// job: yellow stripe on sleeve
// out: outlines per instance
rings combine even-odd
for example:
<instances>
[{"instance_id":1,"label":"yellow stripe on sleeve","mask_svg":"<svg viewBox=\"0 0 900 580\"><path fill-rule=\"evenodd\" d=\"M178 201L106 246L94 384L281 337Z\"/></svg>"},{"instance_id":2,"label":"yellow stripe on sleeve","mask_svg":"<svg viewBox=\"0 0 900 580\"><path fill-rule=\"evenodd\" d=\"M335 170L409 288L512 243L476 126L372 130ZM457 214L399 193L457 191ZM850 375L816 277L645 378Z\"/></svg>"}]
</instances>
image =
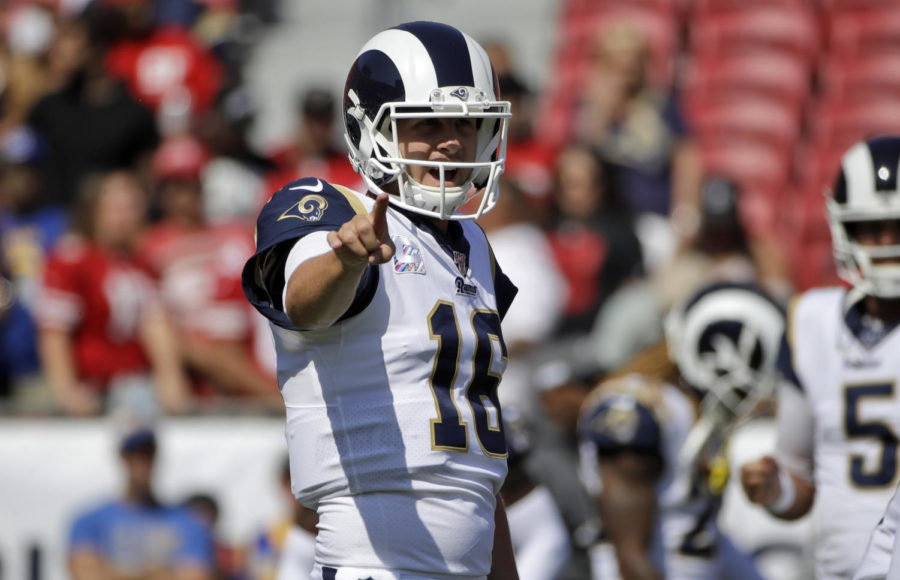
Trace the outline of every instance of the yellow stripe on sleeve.
<instances>
[{"instance_id":1,"label":"yellow stripe on sleeve","mask_svg":"<svg viewBox=\"0 0 900 580\"><path fill-rule=\"evenodd\" d=\"M357 214L367 214L368 211L356 192L342 185L331 184L336 190L343 194Z\"/></svg>"}]
</instances>

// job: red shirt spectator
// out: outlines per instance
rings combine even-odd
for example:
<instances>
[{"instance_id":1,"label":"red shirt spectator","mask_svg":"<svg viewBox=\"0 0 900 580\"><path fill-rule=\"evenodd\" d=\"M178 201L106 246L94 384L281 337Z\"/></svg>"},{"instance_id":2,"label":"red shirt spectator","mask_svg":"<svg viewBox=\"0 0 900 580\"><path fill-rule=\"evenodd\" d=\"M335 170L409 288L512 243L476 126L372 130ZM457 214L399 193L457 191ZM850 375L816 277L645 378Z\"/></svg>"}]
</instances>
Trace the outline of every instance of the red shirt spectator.
<instances>
[{"instance_id":1,"label":"red shirt spectator","mask_svg":"<svg viewBox=\"0 0 900 580\"><path fill-rule=\"evenodd\" d=\"M177 352L175 337L155 295L151 276L136 263L133 251L145 221L146 197L132 172L118 171L86 178L81 188L75 222L77 234L65 239L52 252L44 273L43 286L35 312L38 325L42 369L63 411L70 414L91 415L102 411L108 395L122 387L127 390L152 386L162 406L171 411L184 411L187 404L187 385Z\"/></svg>"},{"instance_id":2,"label":"red shirt spectator","mask_svg":"<svg viewBox=\"0 0 900 580\"><path fill-rule=\"evenodd\" d=\"M362 187L360 177L354 170L343 147L337 147L333 144L332 139L337 107L334 95L325 89L311 88L300 97L297 110L299 125L295 139L287 145L277 148L269 154L269 158L278 168L266 177L263 203L276 191L285 184L300 178L310 176L318 177L330 183L343 185L355 189Z\"/></svg>"},{"instance_id":3,"label":"red shirt spectator","mask_svg":"<svg viewBox=\"0 0 900 580\"><path fill-rule=\"evenodd\" d=\"M217 391L257 397L260 401L282 404L273 376L263 371L253 356L254 320L255 312L245 300L241 286L241 274L244 263L254 252L253 232L243 223L210 223L205 219L201 178L208 158L202 145L189 134L167 138L156 154L152 164L158 181L162 219L147 232L140 244L139 253L141 260L158 280L162 300L176 321L180 334L181 356L195 375L195 390L208 394Z\"/></svg>"},{"instance_id":4,"label":"red shirt spectator","mask_svg":"<svg viewBox=\"0 0 900 580\"><path fill-rule=\"evenodd\" d=\"M242 225L222 224L185 227L177 223L163 222L151 228L141 246L141 256L154 274L159 277L160 286L165 302L173 312L182 330L196 336L211 339L245 340L250 333L251 323L249 310L240 285L240 276L243 263L255 251L252 236Z\"/></svg>"},{"instance_id":5,"label":"red shirt spectator","mask_svg":"<svg viewBox=\"0 0 900 580\"><path fill-rule=\"evenodd\" d=\"M149 366L139 335L139 324L143 312L153 300L154 293L150 276L127 257L74 238L68 238L61 243L52 254L46 268L43 293L37 316L42 328L53 328L70 332L73 337L74 357L78 373L85 383L102 392L116 376L145 372Z\"/></svg>"},{"instance_id":6,"label":"red shirt spectator","mask_svg":"<svg viewBox=\"0 0 900 580\"><path fill-rule=\"evenodd\" d=\"M179 99L186 90L190 98L190 111L195 114L209 109L213 104L222 84L223 70L222 64L208 49L197 42L188 31L173 25L153 31L148 37L128 38L114 45L109 51L106 62L109 73L125 80L135 98L154 111L158 111L166 99Z\"/></svg>"}]
</instances>

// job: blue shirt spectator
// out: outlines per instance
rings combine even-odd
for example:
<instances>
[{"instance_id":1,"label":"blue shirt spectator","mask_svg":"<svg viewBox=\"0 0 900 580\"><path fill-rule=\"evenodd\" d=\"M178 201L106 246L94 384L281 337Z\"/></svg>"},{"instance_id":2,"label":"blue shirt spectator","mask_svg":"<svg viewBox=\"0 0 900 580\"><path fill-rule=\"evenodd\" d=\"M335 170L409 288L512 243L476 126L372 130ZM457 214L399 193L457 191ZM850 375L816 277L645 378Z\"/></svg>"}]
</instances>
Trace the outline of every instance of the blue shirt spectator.
<instances>
[{"instance_id":1,"label":"blue shirt spectator","mask_svg":"<svg viewBox=\"0 0 900 580\"><path fill-rule=\"evenodd\" d=\"M90 580L127 578L131 580L212 580L214 556L211 532L188 508L164 505L156 499L151 483L156 452L156 437L152 430L143 427L132 429L121 439L119 453L126 471L126 484L122 497L87 510L77 517L70 531L68 551L68 565L72 580Z\"/></svg>"},{"instance_id":2,"label":"blue shirt spectator","mask_svg":"<svg viewBox=\"0 0 900 580\"><path fill-rule=\"evenodd\" d=\"M186 508L152 504L136 504L115 499L88 511L77 518L71 530L69 541L69 552L84 550L93 551L115 568L124 572L137 573L149 569L175 568L182 565L193 565L204 568L212 566L213 555L211 539L207 530Z\"/></svg>"},{"instance_id":3,"label":"blue shirt spectator","mask_svg":"<svg viewBox=\"0 0 900 580\"><path fill-rule=\"evenodd\" d=\"M36 343L36 330L32 315L34 301L46 258L53 246L68 229L68 216L63 208L43 205L41 201L42 179L45 157L45 147L35 132L25 127L18 127L5 132L0 139L0 273L3 277L0 324L0 376L9 383L14 393L36 376L40 369Z\"/></svg>"}]
</instances>

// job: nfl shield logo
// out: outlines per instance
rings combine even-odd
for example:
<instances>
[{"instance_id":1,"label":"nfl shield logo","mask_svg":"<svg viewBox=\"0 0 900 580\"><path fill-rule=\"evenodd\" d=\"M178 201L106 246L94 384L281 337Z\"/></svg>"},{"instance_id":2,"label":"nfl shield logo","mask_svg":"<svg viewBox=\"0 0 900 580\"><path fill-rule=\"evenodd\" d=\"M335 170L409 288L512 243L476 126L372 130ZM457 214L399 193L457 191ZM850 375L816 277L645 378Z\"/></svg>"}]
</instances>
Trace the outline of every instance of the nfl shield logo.
<instances>
[{"instance_id":1,"label":"nfl shield logo","mask_svg":"<svg viewBox=\"0 0 900 580\"><path fill-rule=\"evenodd\" d=\"M415 241L405 236L395 236L391 238L395 245L395 253L393 257L393 267L396 273L409 273L426 274L423 254Z\"/></svg>"},{"instance_id":2,"label":"nfl shield logo","mask_svg":"<svg viewBox=\"0 0 900 580\"><path fill-rule=\"evenodd\" d=\"M461 276L465 277L468 272L467 257L464 253L454 250L453 255L454 261L456 265Z\"/></svg>"}]
</instances>

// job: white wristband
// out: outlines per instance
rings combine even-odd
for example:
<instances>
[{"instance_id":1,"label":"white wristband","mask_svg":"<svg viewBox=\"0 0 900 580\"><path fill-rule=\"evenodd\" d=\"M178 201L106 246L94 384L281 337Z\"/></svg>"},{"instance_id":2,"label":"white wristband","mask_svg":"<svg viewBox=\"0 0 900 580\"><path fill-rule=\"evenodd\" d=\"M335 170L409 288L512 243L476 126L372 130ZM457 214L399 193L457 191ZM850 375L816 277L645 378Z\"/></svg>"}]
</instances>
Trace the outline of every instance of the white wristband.
<instances>
[{"instance_id":1,"label":"white wristband","mask_svg":"<svg viewBox=\"0 0 900 580\"><path fill-rule=\"evenodd\" d=\"M773 515L781 515L788 511L793 506L796 496L796 490L793 478L786 469L779 467L778 476L781 489L781 495L774 501L765 507Z\"/></svg>"}]
</instances>

